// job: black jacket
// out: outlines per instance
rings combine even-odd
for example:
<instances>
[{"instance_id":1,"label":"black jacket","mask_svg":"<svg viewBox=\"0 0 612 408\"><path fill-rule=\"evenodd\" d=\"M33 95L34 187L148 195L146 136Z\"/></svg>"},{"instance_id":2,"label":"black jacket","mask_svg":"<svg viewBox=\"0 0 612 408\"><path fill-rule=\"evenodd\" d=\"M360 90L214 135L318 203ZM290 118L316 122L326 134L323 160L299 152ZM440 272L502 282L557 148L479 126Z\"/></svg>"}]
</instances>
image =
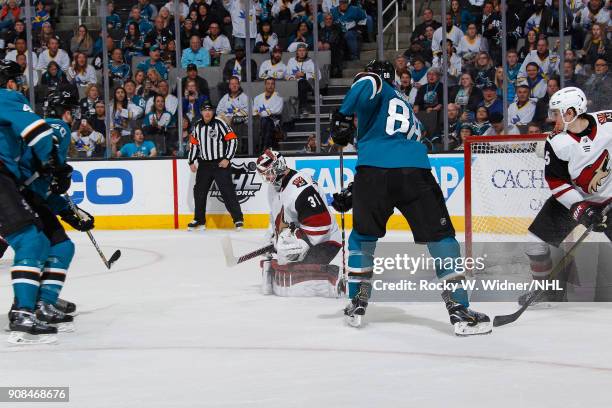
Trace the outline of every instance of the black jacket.
<instances>
[{"instance_id":1,"label":"black jacket","mask_svg":"<svg viewBox=\"0 0 612 408\"><path fill-rule=\"evenodd\" d=\"M233 75L233 69L235 65L236 59L232 58L226 62L225 66L223 70L223 79L226 83ZM257 63L253 60L251 60L251 81L256 81L258 72L257 69ZM241 63L241 81L247 81L246 62L246 58L244 58Z\"/></svg>"}]
</instances>

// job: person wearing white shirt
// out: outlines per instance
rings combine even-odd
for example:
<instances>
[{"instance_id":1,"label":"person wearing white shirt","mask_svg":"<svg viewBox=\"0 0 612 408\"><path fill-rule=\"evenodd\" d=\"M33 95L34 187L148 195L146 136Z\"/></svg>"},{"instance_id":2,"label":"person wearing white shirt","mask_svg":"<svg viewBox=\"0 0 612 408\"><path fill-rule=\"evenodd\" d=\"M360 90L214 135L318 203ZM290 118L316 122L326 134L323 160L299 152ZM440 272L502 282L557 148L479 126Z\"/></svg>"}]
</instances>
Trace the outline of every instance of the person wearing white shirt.
<instances>
[{"instance_id":1,"label":"person wearing white shirt","mask_svg":"<svg viewBox=\"0 0 612 408\"><path fill-rule=\"evenodd\" d=\"M447 39L450 39L453 43L454 46L457 46L463 37L464 35L460 28L456 26L452 25L452 16L447 13L446 20ZM435 55L442 52L441 45L440 45L443 38L443 34L442 31L443 27L442 26L437 29L434 32L432 40L432 46L431 46L433 54Z\"/></svg>"},{"instance_id":2,"label":"person wearing white shirt","mask_svg":"<svg viewBox=\"0 0 612 408\"><path fill-rule=\"evenodd\" d=\"M22 54L26 55L26 61L28 58L26 38L17 38L15 41L15 49L10 51L6 54L5 59L17 62L17 55ZM32 66L35 70L38 65L38 57L36 53L32 52L32 59L33 61Z\"/></svg>"},{"instance_id":3,"label":"person wearing white shirt","mask_svg":"<svg viewBox=\"0 0 612 408\"><path fill-rule=\"evenodd\" d=\"M525 79L527 75L526 70L527 65L532 62L536 63L540 68L543 78L546 80L553 75L559 75L559 66L560 60L557 54L554 54L549 51L547 39L542 38L537 41L536 49L529 52L519 70L517 77L517 82Z\"/></svg>"},{"instance_id":4,"label":"person wearing white shirt","mask_svg":"<svg viewBox=\"0 0 612 408\"><path fill-rule=\"evenodd\" d=\"M282 52L281 48L277 46L273 48L270 59L263 62L260 67L259 74L259 78L262 79L273 78L279 80L284 80L285 78L287 67L282 61Z\"/></svg>"},{"instance_id":5,"label":"person wearing white shirt","mask_svg":"<svg viewBox=\"0 0 612 408\"><path fill-rule=\"evenodd\" d=\"M216 112L218 116L226 118L229 123L231 121L233 127L235 121L244 123L248 115L248 97L242 90L240 87L240 82L237 77L232 77L229 81L229 92L222 97L217 107Z\"/></svg>"},{"instance_id":6,"label":"person wearing white shirt","mask_svg":"<svg viewBox=\"0 0 612 408\"><path fill-rule=\"evenodd\" d=\"M323 0L322 3L322 9L323 13L330 13L332 9L339 6L340 1L338 0Z\"/></svg>"},{"instance_id":7,"label":"person wearing white shirt","mask_svg":"<svg viewBox=\"0 0 612 408\"><path fill-rule=\"evenodd\" d=\"M476 24L470 23L467 28L467 33L461 39L457 47L457 54L461 57L467 53L473 53L488 52L488 44L486 39L482 37L482 35L478 34Z\"/></svg>"},{"instance_id":8,"label":"person wearing white shirt","mask_svg":"<svg viewBox=\"0 0 612 408\"><path fill-rule=\"evenodd\" d=\"M189 13L189 6L182 1L179 0L178 5L179 3L179 19L181 23L186 19ZM174 1L170 0L161 8L165 7L169 12L171 16L175 15L174 5Z\"/></svg>"},{"instance_id":9,"label":"person wearing white shirt","mask_svg":"<svg viewBox=\"0 0 612 408\"><path fill-rule=\"evenodd\" d=\"M283 99L275 90L275 78L269 78L265 80L265 91L261 94L255 97L253 103L253 116L260 116L260 143L258 151L263 151L268 148L278 148L277 140L274 137L274 131L280 124L283 107Z\"/></svg>"},{"instance_id":10,"label":"person wearing white shirt","mask_svg":"<svg viewBox=\"0 0 612 408\"><path fill-rule=\"evenodd\" d=\"M483 136L511 135L517 135L521 134L520 129L515 125L510 122L505 130L504 127L503 114L496 112L491 114L489 119L491 126L483 134Z\"/></svg>"},{"instance_id":11,"label":"person wearing white shirt","mask_svg":"<svg viewBox=\"0 0 612 408\"><path fill-rule=\"evenodd\" d=\"M518 126L522 125L526 125L531 122L535 114L536 104L533 100L529 98L530 90L528 86L524 85L519 85L516 92L517 100L508 106L508 123Z\"/></svg>"},{"instance_id":12,"label":"person wearing white shirt","mask_svg":"<svg viewBox=\"0 0 612 408\"><path fill-rule=\"evenodd\" d=\"M250 41L250 48L253 49L255 42L255 38L257 34L257 24L256 20L257 14L257 7L254 0L223 0L223 4L230 14L232 22L232 35L234 38L235 45L241 44L241 45L246 46L246 26L245 22L246 18L245 8L247 1L250 3L248 21L249 19Z\"/></svg>"},{"instance_id":13,"label":"person wearing white shirt","mask_svg":"<svg viewBox=\"0 0 612 408\"><path fill-rule=\"evenodd\" d=\"M67 53L63 50L59 48L59 41L53 37L48 40L48 48L40 53L38 60L38 63L36 67L39 71L44 72L47 70L48 65L51 61L55 61L60 67L62 71L66 72L70 66L70 59Z\"/></svg>"},{"instance_id":14,"label":"person wearing white shirt","mask_svg":"<svg viewBox=\"0 0 612 408\"><path fill-rule=\"evenodd\" d=\"M160 93L165 99L165 105L166 111L173 115L174 118L177 112L178 106L178 98L169 92L169 85L167 81L163 80L158 85ZM145 108L145 114L151 112L154 106L154 97L150 97L147 101Z\"/></svg>"},{"instance_id":15,"label":"person wearing white shirt","mask_svg":"<svg viewBox=\"0 0 612 408\"><path fill-rule=\"evenodd\" d=\"M225 35L221 33L219 24L216 22L212 22L209 26L209 34L204 40L204 48L208 49L210 54L211 60L211 65L218 66L220 62L220 56L223 54L227 54L231 53L231 47L229 39Z\"/></svg>"},{"instance_id":16,"label":"person wearing white shirt","mask_svg":"<svg viewBox=\"0 0 612 408\"><path fill-rule=\"evenodd\" d=\"M76 86L84 88L91 84L96 84L97 82L95 68L91 65L87 63L87 58L85 54L78 52L74 54L74 61L72 65L67 72L67 76L68 80L76 85Z\"/></svg>"},{"instance_id":17,"label":"person wearing white shirt","mask_svg":"<svg viewBox=\"0 0 612 408\"><path fill-rule=\"evenodd\" d=\"M15 62L21 66L23 74L23 81L24 81L23 85L27 87L29 84L27 65L26 54L18 54ZM32 74L33 84L34 87L38 85L39 80L39 76L37 71L36 70L32 70Z\"/></svg>"},{"instance_id":18,"label":"person wearing white shirt","mask_svg":"<svg viewBox=\"0 0 612 408\"><path fill-rule=\"evenodd\" d=\"M447 38L447 42L448 70L448 75L457 78L459 77L462 71L462 66L463 62L461 57L455 52L455 48L451 40ZM432 66L433 68L437 68L442 72L443 60L443 53L433 57Z\"/></svg>"},{"instance_id":19,"label":"person wearing white shirt","mask_svg":"<svg viewBox=\"0 0 612 408\"><path fill-rule=\"evenodd\" d=\"M298 46L296 53L296 56L291 58L288 62L287 67L286 80L298 80L298 96L300 109L303 114L308 114L309 112L306 106L308 94L313 91L313 87L315 71L315 66L312 60L308 56L307 44L303 43ZM318 75L319 79L322 77L319 69Z\"/></svg>"}]
</instances>

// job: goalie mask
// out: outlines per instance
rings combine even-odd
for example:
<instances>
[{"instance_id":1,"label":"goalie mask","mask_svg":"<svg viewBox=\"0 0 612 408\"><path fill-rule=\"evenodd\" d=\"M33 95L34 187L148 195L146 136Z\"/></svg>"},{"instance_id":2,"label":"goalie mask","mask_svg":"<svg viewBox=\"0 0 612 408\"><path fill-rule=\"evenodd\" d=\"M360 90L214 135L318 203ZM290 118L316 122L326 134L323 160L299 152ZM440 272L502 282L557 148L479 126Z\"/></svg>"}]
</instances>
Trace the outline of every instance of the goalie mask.
<instances>
[{"instance_id":1,"label":"goalie mask","mask_svg":"<svg viewBox=\"0 0 612 408\"><path fill-rule=\"evenodd\" d=\"M549 118L556 121L558 116L560 116L564 125L563 131L566 131L569 124L576 120L579 116L587 112L587 99L583 91L576 87L566 87L556 92L551 96L549 104ZM572 120L566 122L565 115L571 109L575 110L575 115Z\"/></svg>"},{"instance_id":2,"label":"goalie mask","mask_svg":"<svg viewBox=\"0 0 612 408\"><path fill-rule=\"evenodd\" d=\"M282 154L271 149L266 149L262 155L258 157L256 163L257 171L264 180L264 181L273 185L278 188L280 187L283 176L288 167L287 166L286 161Z\"/></svg>"}]
</instances>

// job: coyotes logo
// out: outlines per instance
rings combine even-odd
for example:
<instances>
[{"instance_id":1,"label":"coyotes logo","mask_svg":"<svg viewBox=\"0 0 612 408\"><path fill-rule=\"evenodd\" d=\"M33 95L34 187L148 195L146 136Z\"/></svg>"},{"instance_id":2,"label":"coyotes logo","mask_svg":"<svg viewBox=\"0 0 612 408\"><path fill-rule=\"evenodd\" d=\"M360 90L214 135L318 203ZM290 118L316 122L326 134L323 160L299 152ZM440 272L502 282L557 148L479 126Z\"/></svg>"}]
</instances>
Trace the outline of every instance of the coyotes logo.
<instances>
[{"instance_id":1,"label":"coyotes logo","mask_svg":"<svg viewBox=\"0 0 612 408\"><path fill-rule=\"evenodd\" d=\"M609 166L610 162L610 155L608 150L604 150L594 163L587 166L583 169L578 177L573 182L582 189L586 194L593 194L597 192L599 187L603 184L604 180L610 175L610 170Z\"/></svg>"}]
</instances>

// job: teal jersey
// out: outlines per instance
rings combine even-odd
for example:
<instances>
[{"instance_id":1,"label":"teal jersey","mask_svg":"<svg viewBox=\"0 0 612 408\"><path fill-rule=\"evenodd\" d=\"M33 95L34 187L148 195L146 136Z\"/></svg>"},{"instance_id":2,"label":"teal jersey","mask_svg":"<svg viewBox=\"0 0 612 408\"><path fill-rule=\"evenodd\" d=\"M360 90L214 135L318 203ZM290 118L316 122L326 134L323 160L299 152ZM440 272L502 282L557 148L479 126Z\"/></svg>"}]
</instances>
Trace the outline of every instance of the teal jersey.
<instances>
[{"instance_id":1,"label":"teal jersey","mask_svg":"<svg viewBox=\"0 0 612 408\"><path fill-rule=\"evenodd\" d=\"M139 147L134 143L128 143L123 146L120 150L122 157L149 157L152 151L155 147L154 143L150 141L144 141Z\"/></svg>"},{"instance_id":2,"label":"teal jersey","mask_svg":"<svg viewBox=\"0 0 612 408\"><path fill-rule=\"evenodd\" d=\"M427 147L420 142L422 126L413 111L407 97L373 73L361 73L356 76L353 84L343 100L340 112L347 115L355 114L358 120L356 143L358 155L357 166L370 166L384 168L400 168L405 167L430 169L431 167L427 153Z\"/></svg>"}]
</instances>

